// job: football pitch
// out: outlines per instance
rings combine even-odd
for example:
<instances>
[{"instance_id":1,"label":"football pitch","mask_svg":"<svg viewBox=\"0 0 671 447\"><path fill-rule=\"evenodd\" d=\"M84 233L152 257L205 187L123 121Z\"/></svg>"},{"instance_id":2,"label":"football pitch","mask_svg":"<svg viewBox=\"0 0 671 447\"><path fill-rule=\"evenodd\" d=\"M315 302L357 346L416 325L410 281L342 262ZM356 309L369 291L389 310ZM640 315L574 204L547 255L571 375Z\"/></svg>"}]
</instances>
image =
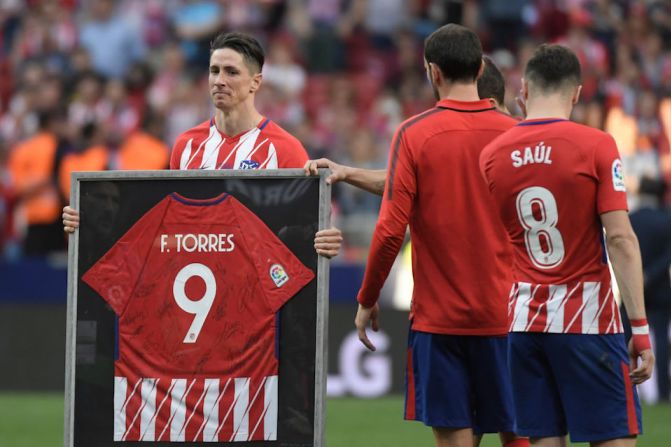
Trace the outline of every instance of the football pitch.
<instances>
[{"instance_id":1,"label":"football pitch","mask_svg":"<svg viewBox=\"0 0 671 447\"><path fill-rule=\"evenodd\" d=\"M328 399L327 404L327 446L332 447L354 447L364 445L371 447L395 446L432 447L433 441L430 430L419 423L401 421L403 400L401 396L367 400L348 398ZM61 447L63 443L63 398L61 394L20 393L0 393L0 446L23 447ZM671 405L644 407L644 425L645 435L639 438L638 447L671 447ZM483 440L481 447L495 447L500 445L496 436L488 434ZM588 444L574 444L579 447Z\"/></svg>"}]
</instances>

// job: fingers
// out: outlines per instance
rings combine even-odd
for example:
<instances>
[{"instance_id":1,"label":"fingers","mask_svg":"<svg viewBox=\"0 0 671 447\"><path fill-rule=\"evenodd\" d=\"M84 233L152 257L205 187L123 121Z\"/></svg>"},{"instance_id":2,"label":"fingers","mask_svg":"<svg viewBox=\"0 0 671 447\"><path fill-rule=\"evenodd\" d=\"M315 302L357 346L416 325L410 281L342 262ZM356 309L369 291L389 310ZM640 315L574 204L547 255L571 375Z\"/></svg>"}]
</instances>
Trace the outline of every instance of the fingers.
<instances>
[{"instance_id":1,"label":"fingers","mask_svg":"<svg viewBox=\"0 0 671 447\"><path fill-rule=\"evenodd\" d=\"M63 220L64 231L67 233L73 233L79 226L80 217L79 216L79 212L69 206L63 208L62 218Z\"/></svg>"},{"instance_id":2,"label":"fingers","mask_svg":"<svg viewBox=\"0 0 671 447\"><path fill-rule=\"evenodd\" d=\"M341 231L337 228L332 227L320 230L315 234L315 242L322 241L333 241L337 240L342 241L342 235Z\"/></svg>"},{"instance_id":3,"label":"fingers","mask_svg":"<svg viewBox=\"0 0 671 447\"><path fill-rule=\"evenodd\" d=\"M327 229L321 230L315 234L314 246L318 254L325 257L330 258L337 256L341 248L343 239L340 231L336 228L331 228Z\"/></svg>"},{"instance_id":4,"label":"fingers","mask_svg":"<svg viewBox=\"0 0 671 447\"><path fill-rule=\"evenodd\" d=\"M365 347L371 351L376 351L376 348L368 338L367 335L365 328L358 329L359 339Z\"/></svg>"},{"instance_id":5,"label":"fingers","mask_svg":"<svg viewBox=\"0 0 671 447\"><path fill-rule=\"evenodd\" d=\"M364 346L368 349L374 351L377 349L369 339L367 335L366 328L371 320L371 317L376 320L377 308L375 305L373 308L366 308L361 305L359 305L355 319L354 323L357 330L359 339Z\"/></svg>"},{"instance_id":6,"label":"fingers","mask_svg":"<svg viewBox=\"0 0 671 447\"><path fill-rule=\"evenodd\" d=\"M321 159L311 160L307 161L303 168L306 175L319 175L318 168L329 168L331 164L330 160L323 158L319 158Z\"/></svg>"},{"instance_id":7,"label":"fingers","mask_svg":"<svg viewBox=\"0 0 671 447\"><path fill-rule=\"evenodd\" d=\"M377 315L376 315L372 317L371 322L371 327L374 332L378 332L379 330L379 323Z\"/></svg>"},{"instance_id":8,"label":"fingers","mask_svg":"<svg viewBox=\"0 0 671 447\"><path fill-rule=\"evenodd\" d=\"M651 350L646 350L640 353L640 364L631 371L630 376L633 384L638 384L643 383L651 377L654 365L654 356ZM633 366L637 365L634 362Z\"/></svg>"},{"instance_id":9,"label":"fingers","mask_svg":"<svg viewBox=\"0 0 671 447\"><path fill-rule=\"evenodd\" d=\"M338 248L316 248L316 251L318 255L325 257L329 259L330 259L338 255L340 250L340 246L336 247Z\"/></svg>"},{"instance_id":10,"label":"fingers","mask_svg":"<svg viewBox=\"0 0 671 447\"><path fill-rule=\"evenodd\" d=\"M303 168L306 176L315 175L319 174L318 173L318 169L315 160L308 160L305 164Z\"/></svg>"}]
</instances>

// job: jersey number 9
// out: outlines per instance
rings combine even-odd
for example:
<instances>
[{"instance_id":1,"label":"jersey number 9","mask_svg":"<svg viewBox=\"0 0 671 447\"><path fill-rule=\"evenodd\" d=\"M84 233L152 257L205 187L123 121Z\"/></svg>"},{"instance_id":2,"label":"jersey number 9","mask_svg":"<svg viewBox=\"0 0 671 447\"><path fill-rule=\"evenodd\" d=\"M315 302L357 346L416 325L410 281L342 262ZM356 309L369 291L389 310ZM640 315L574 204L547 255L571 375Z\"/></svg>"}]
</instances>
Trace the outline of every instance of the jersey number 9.
<instances>
[{"instance_id":1,"label":"jersey number 9","mask_svg":"<svg viewBox=\"0 0 671 447\"><path fill-rule=\"evenodd\" d=\"M216 293L216 281L212 270L208 267L199 263L192 263L182 268L176 276L173 286L173 292L174 298L178 306L186 312L194 315L194 318L182 343L195 343L201 331L206 318L213 304ZM197 300L191 300L186 294L185 289L187 281L194 276L198 276L205 282L205 291L202 297Z\"/></svg>"}]
</instances>

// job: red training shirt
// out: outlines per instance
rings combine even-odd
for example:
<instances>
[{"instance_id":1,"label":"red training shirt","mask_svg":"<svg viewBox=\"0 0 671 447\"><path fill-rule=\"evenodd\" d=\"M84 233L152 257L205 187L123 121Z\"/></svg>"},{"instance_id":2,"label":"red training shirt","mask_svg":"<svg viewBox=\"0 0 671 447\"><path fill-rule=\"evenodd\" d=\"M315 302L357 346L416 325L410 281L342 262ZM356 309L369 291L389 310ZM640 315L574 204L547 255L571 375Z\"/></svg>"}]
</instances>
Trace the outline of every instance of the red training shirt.
<instances>
[{"instance_id":1,"label":"red training shirt","mask_svg":"<svg viewBox=\"0 0 671 447\"><path fill-rule=\"evenodd\" d=\"M302 168L308 160L307 152L299 140L294 137L269 119L265 118L253 129L234 136L228 136L222 133L216 126L214 117L182 133L177 139L173 148L170 163L170 169L259 169Z\"/></svg>"},{"instance_id":2,"label":"red training shirt","mask_svg":"<svg viewBox=\"0 0 671 447\"><path fill-rule=\"evenodd\" d=\"M495 210L500 214L514 246L514 285L510 293L510 331L597 334L622 332L620 314L611 289L611 281L603 239L603 231L599 215L611 211L627 209L625 186L617 147L612 137L604 132L563 119L526 120L488 145L480 158L480 166L495 202Z\"/></svg>"},{"instance_id":3,"label":"red training shirt","mask_svg":"<svg viewBox=\"0 0 671 447\"><path fill-rule=\"evenodd\" d=\"M401 247L408 223L411 232L414 286L411 313L413 330L433 333L473 335L502 335L507 333L507 314L504 294L510 289L509 264L511 255L505 231L498 218L492 212L493 204L478 169L480 151L491 141L516 123L514 119L495 110L490 101L486 99L472 102L440 100L435 107L404 122L396 132L392 144L386 185L379 218L373 237L363 284L357 300L365 306L372 306L378 299L380 290Z\"/></svg>"}]
</instances>

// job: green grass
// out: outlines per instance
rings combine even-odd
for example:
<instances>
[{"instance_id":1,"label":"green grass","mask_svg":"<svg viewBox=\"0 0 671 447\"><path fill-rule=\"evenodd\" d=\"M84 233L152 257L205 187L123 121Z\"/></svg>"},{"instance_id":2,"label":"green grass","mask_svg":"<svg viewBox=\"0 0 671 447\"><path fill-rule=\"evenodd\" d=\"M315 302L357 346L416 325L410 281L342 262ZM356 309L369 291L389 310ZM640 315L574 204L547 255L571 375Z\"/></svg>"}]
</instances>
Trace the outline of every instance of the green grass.
<instances>
[{"instance_id":1,"label":"green grass","mask_svg":"<svg viewBox=\"0 0 671 447\"><path fill-rule=\"evenodd\" d=\"M13 393L1 393L0 398L0 447L40 447L63 446L63 394Z\"/></svg>"},{"instance_id":2,"label":"green grass","mask_svg":"<svg viewBox=\"0 0 671 447\"><path fill-rule=\"evenodd\" d=\"M402 421L403 399L399 396L372 400L350 399L329 399L327 403L327 447L353 447L363 445L370 447L395 446L430 447L434 445L431 430L418 422ZM639 438L637 447L671 447L671 404L643 408L644 435ZM501 447L497 435L485 435L480 447ZM571 444L576 447L589 446L585 443Z\"/></svg>"},{"instance_id":3,"label":"green grass","mask_svg":"<svg viewBox=\"0 0 671 447\"><path fill-rule=\"evenodd\" d=\"M409 446L413 447L434 446L431 431L420 423L402 421L402 408L403 400L399 396L379 399L367 400L346 398L342 399L329 399L327 403L327 446L332 447L354 447L364 445L368 447ZM16 393L1 393L0 398L0 446L23 447L61 447L63 443L63 399L61 394ZM644 408L644 423L645 435L639 438L638 447L671 447L671 405L649 407ZM496 447L500 445L495 435L486 435L480 447ZM577 444L574 446L583 446L587 444Z\"/></svg>"}]
</instances>

